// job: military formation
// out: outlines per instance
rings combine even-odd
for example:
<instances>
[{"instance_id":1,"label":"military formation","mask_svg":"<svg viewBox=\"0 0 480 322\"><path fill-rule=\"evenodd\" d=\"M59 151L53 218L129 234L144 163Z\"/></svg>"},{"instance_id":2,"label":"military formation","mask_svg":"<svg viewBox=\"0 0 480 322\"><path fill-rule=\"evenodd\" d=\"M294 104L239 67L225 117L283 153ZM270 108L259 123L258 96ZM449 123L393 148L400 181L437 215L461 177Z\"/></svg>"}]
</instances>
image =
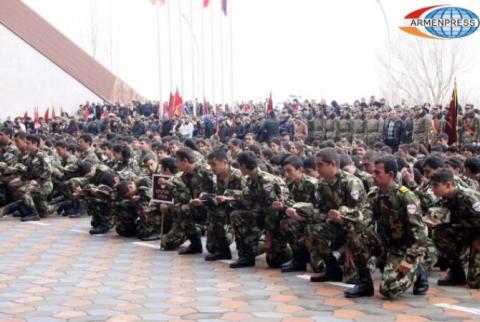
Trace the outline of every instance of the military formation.
<instances>
[{"instance_id":1,"label":"military formation","mask_svg":"<svg viewBox=\"0 0 480 322\"><path fill-rule=\"evenodd\" d=\"M391 300L411 288L414 295L425 295L429 288L428 273L435 269L447 271L446 276L438 280L438 285L480 288L480 196L479 119L472 105L466 105L459 117L459 143L448 146L448 136L445 132L446 115L441 106L387 107L380 104L360 102L353 107L307 102L303 106L287 105L278 117L273 111L263 115L261 105L252 107L253 111L195 118L190 116L160 121L133 113L124 117L111 113L78 122L75 132L68 130L75 118L61 117L39 127L20 126L21 119L4 123L0 133L0 190L1 216L11 215L23 221L34 221L54 215L76 218L89 216L91 220L90 235L105 234L112 230L120 236L150 241L159 240L163 251L178 251L179 255L204 254L201 236L206 236L206 261L232 260L231 246L234 241L239 256L229 264L232 269L256 266L256 256L265 253L267 265L286 273L312 270L311 282L343 282L353 284L344 294L350 298L372 296L375 292L371 275L378 268L381 273L380 294ZM162 175L161 185L170 191L174 201L170 204L154 201L152 193L152 177L156 174ZM195 126L181 127L192 122Z\"/></svg>"}]
</instances>

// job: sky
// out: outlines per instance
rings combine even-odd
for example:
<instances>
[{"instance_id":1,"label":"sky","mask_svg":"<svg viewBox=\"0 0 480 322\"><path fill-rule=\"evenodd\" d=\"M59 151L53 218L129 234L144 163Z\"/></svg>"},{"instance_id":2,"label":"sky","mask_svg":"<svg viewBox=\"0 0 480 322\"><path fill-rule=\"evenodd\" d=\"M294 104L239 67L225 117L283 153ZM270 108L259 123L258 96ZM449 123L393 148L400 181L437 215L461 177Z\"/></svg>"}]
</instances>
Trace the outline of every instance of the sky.
<instances>
[{"instance_id":1,"label":"sky","mask_svg":"<svg viewBox=\"0 0 480 322\"><path fill-rule=\"evenodd\" d=\"M384 73L378 58L385 55L387 44L405 36L398 27L404 24L404 16L414 10L439 3L419 0L229 0L229 15L225 17L220 10L221 0L211 0L210 8L202 9L202 0L167 0L167 6L153 6L149 0L23 0L31 7L86 51L93 54L92 38L97 42L95 57L146 98L168 100L169 92L178 88L185 98L207 99L214 102L225 101L264 100L271 93L276 103L294 96L318 100L322 98L328 101L350 102L361 97L382 96ZM463 42L469 52L467 71L457 76L460 93L463 89L470 94L468 99L480 105L480 96L475 90L479 88L480 56L480 30L471 36L458 41ZM473 0L457 0L448 4L466 8L480 14L480 2ZM381 10L381 4L386 12L387 24ZM157 12L159 24L160 38L157 34Z\"/></svg>"}]
</instances>

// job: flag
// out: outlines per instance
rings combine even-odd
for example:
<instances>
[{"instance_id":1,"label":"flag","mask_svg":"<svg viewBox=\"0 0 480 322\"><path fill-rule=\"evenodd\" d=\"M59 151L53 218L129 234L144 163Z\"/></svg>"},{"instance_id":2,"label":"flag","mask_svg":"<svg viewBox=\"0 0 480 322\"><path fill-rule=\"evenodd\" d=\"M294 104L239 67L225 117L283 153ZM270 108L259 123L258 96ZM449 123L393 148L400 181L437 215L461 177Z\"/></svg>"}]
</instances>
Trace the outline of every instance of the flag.
<instances>
[{"instance_id":1,"label":"flag","mask_svg":"<svg viewBox=\"0 0 480 322\"><path fill-rule=\"evenodd\" d=\"M273 111L273 106L272 93L270 93L270 95L267 105L267 114Z\"/></svg>"},{"instance_id":2,"label":"flag","mask_svg":"<svg viewBox=\"0 0 480 322\"><path fill-rule=\"evenodd\" d=\"M44 114L44 119L45 123L48 123L49 119L49 108L47 108L46 112Z\"/></svg>"},{"instance_id":3,"label":"flag","mask_svg":"<svg viewBox=\"0 0 480 322\"><path fill-rule=\"evenodd\" d=\"M55 119L56 117L55 109L56 108L52 107L52 119Z\"/></svg>"},{"instance_id":4,"label":"flag","mask_svg":"<svg viewBox=\"0 0 480 322\"><path fill-rule=\"evenodd\" d=\"M170 93L168 105L166 111L164 111L164 114L167 114L169 118L173 116L173 94L171 91Z\"/></svg>"},{"instance_id":5,"label":"flag","mask_svg":"<svg viewBox=\"0 0 480 322\"><path fill-rule=\"evenodd\" d=\"M207 8L209 6L210 2L210 0L203 0L203 8Z\"/></svg>"},{"instance_id":6,"label":"flag","mask_svg":"<svg viewBox=\"0 0 480 322\"><path fill-rule=\"evenodd\" d=\"M226 17L227 15L227 0L220 0L222 1L221 6L223 12Z\"/></svg>"},{"instance_id":7,"label":"flag","mask_svg":"<svg viewBox=\"0 0 480 322\"><path fill-rule=\"evenodd\" d=\"M164 5L166 4L166 0L150 0L151 4L154 5L161 4L159 5Z\"/></svg>"},{"instance_id":8,"label":"flag","mask_svg":"<svg viewBox=\"0 0 480 322\"><path fill-rule=\"evenodd\" d=\"M178 89L177 89L174 96L173 97L172 105L173 111L172 109L173 116L174 116L178 117L183 115L183 99L179 93Z\"/></svg>"},{"instance_id":9,"label":"flag","mask_svg":"<svg viewBox=\"0 0 480 322\"><path fill-rule=\"evenodd\" d=\"M449 144L458 144L457 120L457 108L458 104L457 85L455 80L452 96L449 107L445 127L445 133L447 133L449 137Z\"/></svg>"},{"instance_id":10,"label":"flag","mask_svg":"<svg viewBox=\"0 0 480 322\"><path fill-rule=\"evenodd\" d=\"M39 107L35 107L34 110L34 128L36 131L39 127Z\"/></svg>"},{"instance_id":11,"label":"flag","mask_svg":"<svg viewBox=\"0 0 480 322\"><path fill-rule=\"evenodd\" d=\"M63 105L61 108L61 112L60 116L63 117L64 116Z\"/></svg>"},{"instance_id":12,"label":"flag","mask_svg":"<svg viewBox=\"0 0 480 322\"><path fill-rule=\"evenodd\" d=\"M23 119L24 119L24 121L28 118L28 114L27 111L25 111Z\"/></svg>"},{"instance_id":13,"label":"flag","mask_svg":"<svg viewBox=\"0 0 480 322\"><path fill-rule=\"evenodd\" d=\"M209 108L208 103L205 98L204 96L203 105L203 109L202 114L204 115L208 115L209 113Z\"/></svg>"}]
</instances>

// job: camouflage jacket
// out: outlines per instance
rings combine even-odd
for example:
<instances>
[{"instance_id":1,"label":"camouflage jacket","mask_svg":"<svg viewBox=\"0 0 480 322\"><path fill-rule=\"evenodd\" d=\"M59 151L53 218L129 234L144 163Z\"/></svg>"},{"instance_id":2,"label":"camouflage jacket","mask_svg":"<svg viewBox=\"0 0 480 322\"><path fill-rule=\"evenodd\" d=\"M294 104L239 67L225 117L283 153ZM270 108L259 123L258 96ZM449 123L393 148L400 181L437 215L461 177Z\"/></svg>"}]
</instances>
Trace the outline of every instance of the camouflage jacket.
<instances>
[{"instance_id":1,"label":"camouflage jacket","mask_svg":"<svg viewBox=\"0 0 480 322\"><path fill-rule=\"evenodd\" d=\"M480 227L480 192L470 189L465 188L460 186L456 186L456 190L454 196L451 198L442 198L439 203L442 206L450 210L450 222L452 225L456 225L468 228L476 228L477 232Z\"/></svg>"},{"instance_id":2,"label":"camouflage jacket","mask_svg":"<svg viewBox=\"0 0 480 322\"><path fill-rule=\"evenodd\" d=\"M29 158L29 162L27 164L27 170L24 176L24 180L36 180L40 184L48 183L51 179L52 169L51 171L50 161L49 157L42 151L37 151L31 154Z\"/></svg>"},{"instance_id":3,"label":"camouflage jacket","mask_svg":"<svg viewBox=\"0 0 480 322\"><path fill-rule=\"evenodd\" d=\"M20 156L20 152L18 149L14 144L10 143L2 148L3 152L1 156L0 157L0 162L4 162L7 166L10 166L15 165L18 159L19 154Z\"/></svg>"},{"instance_id":4,"label":"camouflage jacket","mask_svg":"<svg viewBox=\"0 0 480 322\"><path fill-rule=\"evenodd\" d=\"M313 219L315 222L326 220L326 214L331 210L338 210L346 221L353 222L360 222L364 221L363 215L360 210L365 199L366 193L362 181L356 177L342 170L338 170L332 183L323 179L319 180L317 187L316 207L318 212Z\"/></svg>"},{"instance_id":5,"label":"camouflage jacket","mask_svg":"<svg viewBox=\"0 0 480 322\"><path fill-rule=\"evenodd\" d=\"M398 255L406 255L408 261L414 262L417 257L425 254L428 238L428 231L426 226L423 221L419 198L405 186L400 186L395 183L388 193L383 193L378 189L374 189L368 196L368 202L365 208L365 212L372 212L369 216L372 220L374 226L378 236L389 252Z\"/></svg>"},{"instance_id":6,"label":"camouflage jacket","mask_svg":"<svg viewBox=\"0 0 480 322\"><path fill-rule=\"evenodd\" d=\"M78 157L78 162L88 161L94 164L96 164L100 162L97 155L92 147L90 149L81 152L79 158Z\"/></svg>"},{"instance_id":7,"label":"camouflage jacket","mask_svg":"<svg viewBox=\"0 0 480 322\"><path fill-rule=\"evenodd\" d=\"M289 193L284 181L280 178L257 168L257 174L255 178L247 178L245 187L243 190L244 199L249 209L254 209L261 212L271 210L271 206L274 201L280 201L285 203L289 198Z\"/></svg>"}]
</instances>

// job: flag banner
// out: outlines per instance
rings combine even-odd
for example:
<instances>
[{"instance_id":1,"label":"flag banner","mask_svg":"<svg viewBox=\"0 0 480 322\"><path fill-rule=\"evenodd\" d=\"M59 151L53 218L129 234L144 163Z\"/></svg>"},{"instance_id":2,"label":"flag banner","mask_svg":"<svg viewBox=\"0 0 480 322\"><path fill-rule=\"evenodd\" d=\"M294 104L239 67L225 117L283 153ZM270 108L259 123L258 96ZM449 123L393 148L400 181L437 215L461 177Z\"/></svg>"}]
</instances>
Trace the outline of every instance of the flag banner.
<instances>
[{"instance_id":1,"label":"flag banner","mask_svg":"<svg viewBox=\"0 0 480 322\"><path fill-rule=\"evenodd\" d=\"M227 16L227 0L221 0L222 2L221 4L222 10L225 16Z\"/></svg>"},{"instance_id":2,"label":"flag banner","mask_svg":"<svg viewBox=\"0 0 480 322\"><path fill-rule=\"evenodd\" d=\"M458 144L457 120L457 112L458 102L457 85L455 80L452 96L449 107L445 127L445 133L447 133L449 137L449 144Z\"/></svg>"},{"instance_id":3,"label":"flag banner","mask_svg":"<svg viewBox=\"0 0 480 322\"><path fill-rule=\"evenodd\" d=\"M159 5L164 5L166 4L166 0L150 0L151 4L154 5L161 4Z\"/></svg>"},{"instance_id":4,"label":"flag banner","mask_svg":"<svg viewBox=\"0 0 480 322\"><path fill-rule=\"evenodd\" d=\"M267 105L267 114L273 111L273 105L272 94L270 93L269 99Z\"/></svg>"},{"instance_id":5,"label":"flag banner","mask_svg":"<svg viewBox=\"0 0 480 322\"><path fill-rule=\"evenodd\" d=\"M47 124L49 120L49 108L47 108L46 112L44 114L44 120Z\"/></svg>"},{"instance_id":6,"label":"flag banner","mask_svg":"<svg viewBox=\"0 0 480 322\"><path fill-rule=\"evenodd\" d=\"M203 0L203 7L206 8L209 6L210 2L210 0Z\"/></svg>"}]
</instances>

